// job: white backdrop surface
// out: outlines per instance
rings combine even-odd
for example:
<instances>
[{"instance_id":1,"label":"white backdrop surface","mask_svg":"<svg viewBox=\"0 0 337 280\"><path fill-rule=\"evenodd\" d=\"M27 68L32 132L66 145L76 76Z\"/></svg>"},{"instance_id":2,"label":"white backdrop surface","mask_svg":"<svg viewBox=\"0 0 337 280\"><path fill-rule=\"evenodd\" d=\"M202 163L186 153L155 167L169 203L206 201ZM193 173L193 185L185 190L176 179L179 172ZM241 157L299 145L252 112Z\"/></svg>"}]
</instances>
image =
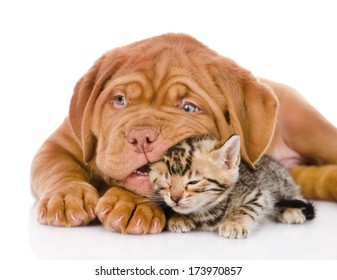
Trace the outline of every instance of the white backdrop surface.
<instances>
[{"instance_id":1,"label":"white backdrop surface","mask_svg":"<svg viewBox=\"0 0 337 280\"><path fill-rule=\"evenodd\" d=\"M233 59L256 75L288 84L297 89L333 123L337 124L336 104L337 22L335 1L322 0L316 1L228 1L224 0L164 1L145 0L141 1L36 1L0 1L0 67L1 91L0 108L2 157L1 163L1 210L2 216L1 261L16 272L6 278L35 275L35 268L41 266L38 259L206 259L337 259L337 243L335 238L337 229L337 203L317 202L318 212L317 220L304 225L292 227L271 223L258 230L250 239L239 241L224 240L207 233L193 233L181 236L166 233L154 236L123 236L105 231L99 226L71 229L63 229L41 226L36 223L33 210L34 202L29 189L29 170L33 155L45 139L60 125L67 113L69 103L75 83L101 54L110 49L145 38L169 32L181 32L190 34L220 53ZM22 263L22 269L17 269L17 262Z\"/></svg>"}]
</instances>

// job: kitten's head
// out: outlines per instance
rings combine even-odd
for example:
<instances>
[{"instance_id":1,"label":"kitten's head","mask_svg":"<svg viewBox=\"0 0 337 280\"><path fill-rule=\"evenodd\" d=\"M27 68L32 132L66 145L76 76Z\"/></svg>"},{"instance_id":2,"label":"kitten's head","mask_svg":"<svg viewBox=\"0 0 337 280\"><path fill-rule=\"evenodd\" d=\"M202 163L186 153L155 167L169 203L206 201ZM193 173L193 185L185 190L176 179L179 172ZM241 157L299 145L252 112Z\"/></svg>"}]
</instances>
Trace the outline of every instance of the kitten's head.
<instances>
[{"instance_id":1,"label":"kitten's head","mask_svg":"<svg viewBox=\"0 0 337 280\"><path fill-rule=\"evenodd\" d=\"M150 178L152 187L157 195L169 206L175 211L182 214L188 214L212 207L224 198L226 190L238 181L240 158L240 137L236 135L231 136L223 145L208 135L203 135L186 139L168 150L164 157L157 162L151 165Z\"/></svg>"}]
</instances>

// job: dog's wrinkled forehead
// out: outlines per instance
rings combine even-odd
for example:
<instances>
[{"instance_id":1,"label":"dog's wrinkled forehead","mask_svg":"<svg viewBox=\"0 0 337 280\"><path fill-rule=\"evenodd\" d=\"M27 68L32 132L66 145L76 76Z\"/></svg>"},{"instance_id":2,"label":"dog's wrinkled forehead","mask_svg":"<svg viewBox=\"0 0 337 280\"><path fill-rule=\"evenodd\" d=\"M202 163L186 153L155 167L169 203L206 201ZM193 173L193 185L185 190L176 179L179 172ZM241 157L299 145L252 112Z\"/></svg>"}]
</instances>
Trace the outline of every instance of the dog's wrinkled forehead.
<instances>
[{"instance_id":1,"label":"dog's wrinkled forehead","mask_svg":"<svg viewBox=\"0 0 337 280\"><path fill-rule=\"evenodd\" d=\"M155 73L155 70L140 72L140 71L110 79L105 85L100 98L101 100L109 97L114 99L114 103L121 108L124 106L128 107L139 104L147 104L155 107L167 104L171 106L181 106L184 101L189 102L201 108L204 112L211 111L209 106L218 107L225 107L225 98L220 94L216 94L218 98L209 98L213 93L211 85L207 91L203 87L204 83L200 86L200 81L193 76L186 68L173 70L164 68L160 74L152 74L156 77L149 76L149 72ZM166 71L165 75L161 74ZM193 110L193 107L189 107Z\"/></svg>"},{"instance_id":2,"label":"dog's wrinkled forehead","mask_svg":"<svg viewBox=\"0 0 337 280\"><path fill-rule=\"evenodd\" d=\"M188 36L169 34L167 36L154 38L119 49L106 54L106 58L99 71L101 74L104 70L113 66L106 63L110 61L109 56L113 57L114 70L105 82L104 89L108 85L114 84L116 86L129 84L133 82L140 84L143 89L157 93L164 91L168 91L168 87L175 83L179 83L183 84L188 79L192 80L200 86L208 85L204 90L211 90L213 82L208 72L209 66L218 59L217 54L196 40ZM180 88L177 92L181 93Z\"/></svg>"}]
</instances>

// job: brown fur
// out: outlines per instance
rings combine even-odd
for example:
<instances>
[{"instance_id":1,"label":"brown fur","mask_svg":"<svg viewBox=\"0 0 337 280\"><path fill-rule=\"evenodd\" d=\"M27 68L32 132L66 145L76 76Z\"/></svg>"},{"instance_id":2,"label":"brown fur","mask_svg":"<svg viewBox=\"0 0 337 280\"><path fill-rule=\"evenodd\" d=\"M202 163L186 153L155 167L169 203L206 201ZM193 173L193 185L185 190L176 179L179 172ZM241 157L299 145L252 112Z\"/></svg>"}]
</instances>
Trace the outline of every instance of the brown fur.
<instances>
[{"instance_id":1,"label":"brown fur","mask_svg":"<svg viewBox=\"0 0 337 280\"><path fill-rule=\"evenodd\" d=\"M160 232L165 225L165 218L161 210L147 199L150 189L145 181L135 182L129 175L139 167L159 159L167 149L183 139L192 135L209 133L219 139L226 139L233 134L239 134L242 141L241 156L252 168L257 159L266 152L282 162L290 168L305 164L322 165L315 173L325 172L324 164L337 165L337 130L329 123L293 89L277 83L257 78L231 60L216 53L191 37L179 34L167 34L138 42L106 52L76 84L70 106L69 115L52 136L42 145L32 164L32 190L38 200L37 213L40 223L61 226L74 226L87 224L97 216L106 228L135 234ZM307 187L312 188L313 183L306 180L313 177L308 166L296 171L295 178L301 177L303 191L309 198L336 199L337 180L332 178L330 184L318 184L313 187L323 189L331 186L331 195L320 196L318 191L305 192ZM202 110L193 114L182 110L184 104L196 104ZM128 104L124 109L117 98L126 95ZM132 135L145 134L142 145Z\"/></svg>"}]
</instances>

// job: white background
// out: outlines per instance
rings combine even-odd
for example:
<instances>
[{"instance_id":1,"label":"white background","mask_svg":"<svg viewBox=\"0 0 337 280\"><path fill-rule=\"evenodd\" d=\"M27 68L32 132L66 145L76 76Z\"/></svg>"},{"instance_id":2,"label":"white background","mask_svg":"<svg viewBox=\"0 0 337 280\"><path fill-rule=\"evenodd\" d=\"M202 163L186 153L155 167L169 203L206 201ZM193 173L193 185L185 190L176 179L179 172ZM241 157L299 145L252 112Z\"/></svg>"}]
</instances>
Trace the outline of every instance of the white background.
<instances>
[{"instance_id":1,"label":"white background","mask_svg":"<svg viewBox=\"0 0 337 280\"><path fill-rule=\"evenodd\" d=\"M172 0L168 1L98 1L17 1L0 1L0 81L1 175L1 261L7 265L0 272L13 270L10 276L33 276L37 273L34 269L42 264L30 260L39 258L31 247L29 240L33 200L29 190L29 170L32 157L42 143L64 119L75 83L101 54L110 49L138 40L168 32L179 32L188 33L220 53L233 59L256 75L288 84L296 88L333 123L337 124L336 104L337 84L336 77L337 53L337 10L335 1L320 0L316 1L242 1L211 0L203 1ZM334 211L334 216L329 217L329 211L325 211L327 221L336 219L336 204L329 205ZM317 236L317 242L325 238L323 229ZM336 240L329 240L332 245L336 247Z\"/></svg>"}]
</instances>

